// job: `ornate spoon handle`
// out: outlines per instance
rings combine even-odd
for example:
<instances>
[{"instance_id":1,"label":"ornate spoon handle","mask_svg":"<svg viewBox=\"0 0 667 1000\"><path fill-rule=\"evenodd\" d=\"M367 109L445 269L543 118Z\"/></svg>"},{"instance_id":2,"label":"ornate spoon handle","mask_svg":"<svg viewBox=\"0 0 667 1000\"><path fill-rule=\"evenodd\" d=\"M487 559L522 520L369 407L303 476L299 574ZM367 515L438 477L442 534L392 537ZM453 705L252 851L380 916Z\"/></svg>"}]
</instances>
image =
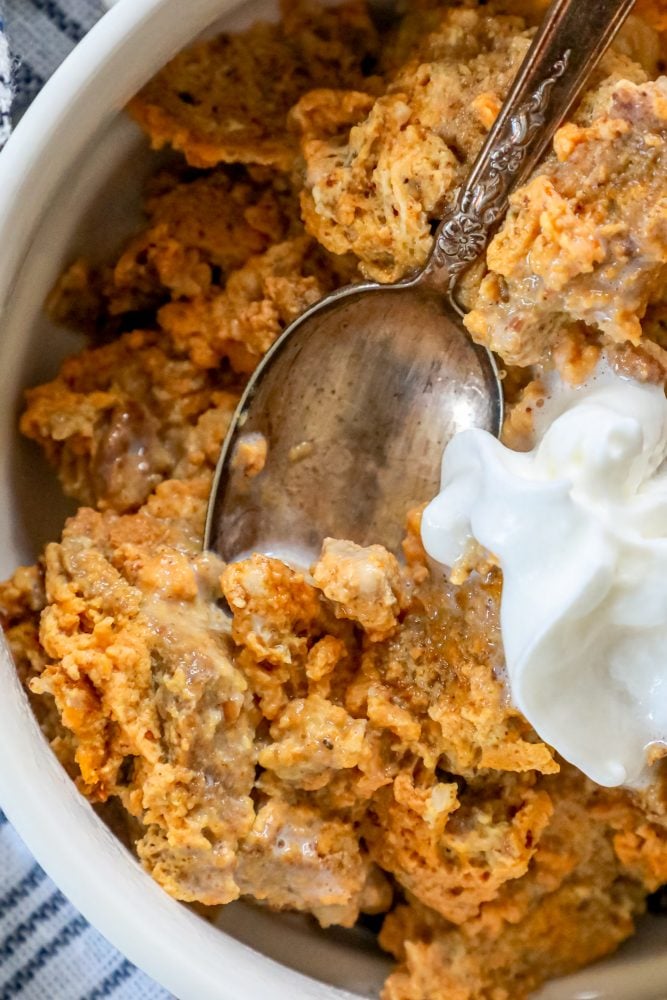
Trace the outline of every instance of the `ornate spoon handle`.
<instances>
[{"instance_id":1,"label":"ornate spoon handle","mask_svg":"<svg viewBox=\"0 0 667 1000\"><path fill-rule=\"evenodd\" d=\"M420 279L441 289L451 291L460 273L481 255L490 240L495 227L505 213L511 191L525 180L537 163L557 128L582 90L589 76L633 6L634 0L554 0L527 54L509 94L464 186L459 191L454 209L443 219L436 233L434 248Z\"/></svg>"}]
</instances>

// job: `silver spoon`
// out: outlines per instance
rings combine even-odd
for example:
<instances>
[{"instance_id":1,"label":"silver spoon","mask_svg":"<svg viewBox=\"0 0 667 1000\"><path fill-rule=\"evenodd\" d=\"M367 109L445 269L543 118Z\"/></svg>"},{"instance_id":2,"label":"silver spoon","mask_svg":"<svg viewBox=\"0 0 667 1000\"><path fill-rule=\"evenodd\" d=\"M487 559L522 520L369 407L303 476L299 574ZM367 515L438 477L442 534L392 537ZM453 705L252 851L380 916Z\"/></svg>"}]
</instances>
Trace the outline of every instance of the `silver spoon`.
<instances>
[{"instance_id":1,"label":"silver spoon","mask_svg":"<svg viewBox=\"0 0 667 1000\"><path fill-rule=\"evenodd\" d=\"M205 545L229 562L257 550L307 567L328 535L361 543L380 542L393 551L399 551L407 510L437 493L442 452L449 439L463 428L478 427L499 434L503 412L502 387L493 357L470 340L452 295L457 277L483 253L506 208L510 191L526 179L631 8L634 0L554 0L452 212L439 224L430 258L420 272L394 285L367 283L345 288L325 298L297 319L280 337L255 371L241 400L220 457L209 504ZM257 446L267 448L263 469L254 476L242 456Z\"/></svg>"}]
</instances>

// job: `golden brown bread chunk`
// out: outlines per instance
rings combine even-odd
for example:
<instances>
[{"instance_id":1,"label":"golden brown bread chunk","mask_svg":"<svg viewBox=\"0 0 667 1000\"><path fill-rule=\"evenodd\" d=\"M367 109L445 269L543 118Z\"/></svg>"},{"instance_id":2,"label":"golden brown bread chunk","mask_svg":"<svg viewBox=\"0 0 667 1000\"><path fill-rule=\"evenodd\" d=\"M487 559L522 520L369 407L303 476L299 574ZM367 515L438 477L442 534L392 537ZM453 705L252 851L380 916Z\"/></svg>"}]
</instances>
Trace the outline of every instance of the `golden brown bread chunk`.
<instances>
[{"instance_id":1,"label":"golden brown bread chunk","mask_svg":"<svg viewBox=\"0 0 667 1000\"><path fill-rule=\"evenodd\" d=\"M337 667L356 646L349 625L338 624L316 590L300 573L296 573L280 561L256 554L249 559L227 566L221 578L222 589L233 615L232 636L240 648L239 659L254 688L264 717L272 721L280 716L290 701L307 695L311 683L317 684Z\"/></svg>"},{"instance_id":2,"label":"golden brown bread chunk","mask_svg":"<svg viewBox=\"0 0 667 1000\"><path fill-rule=\"evenodd\" d=\"M486 768L514 773L536 769L548 774L558 770L551 751L543 743L537 742L520 714L505 700L502 647L497 619L501 582L498 572L492 570L486 578L479 578L456 588L428 575L420 587L416 589L396 635L381 644L367 644L359 667L346 694L346 705L353 713L362 712L377 726L388 729L422 759L443 762L446 769L464 777Z\"/></svg>"},{"instance_id":3,"label":"golden brown bread chunk","mask_svg":"<svg viewBox=\"0 0 667 1000\"><path fill-rule=\"evenodd\" d=\"M372 856L381 868L392 873L410 895L454 924L464 924L478 915L483 904L495 899L506 882L525 876L553 810L551 798L546 792L533 788L534 776L527 779L504 775L500 795L498 777L494 775L490 781L482 777L467 783L462 791L454 781L434 783L434 775L420 775L421 784L415 787L413 775L403 772L394 780L394 788L384 788L375 795L363 824L363 834Z\"/></svg>"},{"instance_id":4,"label":"golden brown bread chunk","mask_svg":"<svg viewBox=\"0 0 667 1000\"><path fill-rule=\"evenodd\" d=\"M532 37L531 20L503 12L503 5L434 6L406 17L388 53L390 81L385 93L374 102L369 95L321 90L305 95L292 112L292 121L299 131L306 170L301 212L308 230L333 253L353 252L359 259L364 273L381 281L394 281L424 263L432 245L432 227L451 204L451 195L463 181L494 119ZM584 99L581 115L587 114L618 79L646 80L645 71L632 59L647 46L640 44L646 36L656 50L656 34L636 19L616 49L605 57L595 77L596 86ZM644 61L654 69L657 62L656 51Z\"/></svg>"},{"instance_id":5,"label":"golden brown bread chunk","mask_svg":"<svg viewBox=\"0 0 667 1000\"><path fill-rule=\"evenodd\" d=\"M602 113L587 125L566 124L557 133L554 144L556 154L530 183L513 195L509 216L488 251L489 274L483 281L475 309L465 319L473 338L497 351L508 363L527 365L543 360L573 322L582 322L610 342L637 344L642 334L641 321L650 303L663 299L667 278L667 189L664 184L667 164L667 81L663 79L638 85L626 81L616 84Z\"/></svg>"},{"instance_id":6,"label":"golden brown bread chunk","mask_svg":"<svg viewBox=\"0 0 667 1000\"><path fill-rule=\"evenodd\" d=\"M233 374L250 372L283 329L302 311L353 273L347 261L334 261L302 234L271 246L211 284L212 260L223 261L223 251L215 252L217 224L203 230L197 213L190 212L191 183L177 223L171 223L178 248L211 245L199 259L208 276L200 288L186 287L188 270L179 251L170 287L171 301L156 310L161 332L136 330L66 360L56 380L29 391L21 431L38 442L57 469L65 492L81 502L122 511L137 509L160 482L174 474L189 476L204 466L213 467L240 393L241 381ZM144 270L126 266L135 251L130 246L114 270L115 284L109 286L101 315L111 316L121 300L126 309L125 291L135 304L142 294ZM95 275L77 265L68 271L66 283L70 292L75 274L88 286ZM72 315L61 283L59 305ZM233 234L235 228L218 216L218 223ZM248 242L237 247L240 260L248 251ZM229 250L225 256L229 267L234 258ZM165 198L181 190L177 185ZM117 277L122 264L123 281Z\"/></svg>"},{"instance_id":7,"label":"golden brown bread chunk","mask_svg":"<svg viewBox=\"0 0 667 1000\"><path fill-rule=\"evenodd\" d=\"M203 174L176 167L162 170L147 183L144 204L147 226L130 239L114 266L93 267L84 260L75 261L59 280L47 302L52 319L86 333L106 337L127 327L171 299L190 299L223 287L229 273L243 266L247 260L286 238L293 231L300 232L293 190L285 178L258 168L248 170L223 166Z\"/></svg>"},{"instance_id":8,"label":"golden brown bread chunk","mask_svg":"<svg viewBox=\"0 0 667 1000\"><path fill-rule=\"evenodd\" d=\"M145 204L149 227L130 242L113 269L113 288L109 308L111 314L127 312L143 304L160 305L167 293L176 299L193 297L206 292L253 256L261 253L287 235L295 215L292 192L286 182L272 176L266 180L248 173L219 168L201 176L179 178L177 174L164 172L149 184ZM145 294L144 304L138 294L141 290Z\"/></svg>"},{"instance_id":9,"label":"golden brown bread chunk","mask_svg":"<svg viewBox=\"0 0 667 1000\"><path fill-rule=\"evenodd\" d=\"M158 311L158 319L161 326L168 334L177 350L187 354L198 368L218 368L223 358L227 358L236 372L250 373L280 333L307 308L338 284L312 241L303 235L271 247L263 255L251 258L239 269L230 275L223 289L217 288L190 298L169 302Z\"/></svg>"},{"instance_id":10,"label":"golden brown bread chunk","mask_svg":"<svg viewBox=\"0 0 667 1000\"><path fill-rule=\"evenodd\" d=\"M222 162L266 164L286 170L291 167L297 147L286 127L287 112L303 93L315 86L359 88L371 84L365 71L372 66L377 50L377 37L363 0L351 0L335 12L306 0L284 3L284 17L280 25L257 24L242 35L223 35L178 54L130 103L129 112L148 133L155 149L168 144L183 152L191 166L210 167Z\"/></svg>"},{"instance_id":11,"label":"golden brown bread chunk","mask_svg":"<svg viewBox=\"0 0 667 1000\"><path fill-rule=\"evenodd\" d=\"M217 579L208 556L197 556L208 485L205 479L163 484L139 514L122 517L84 509L67 524L61 543L49 545L46 554L46 606L41 616L40 639L48 661L32 685L34 692L51 695L71 736L81 789L96 802L117 795L127 810L141 822L145 831L135 848L149 870L177 898L208 903L225 902L239 895L233 876L237 841L252 825L254 814L250 793L254 780L253 718L246 681L233 664L222 615L215 606Z\"/></svg>"},{"instance_id":12,"label":"golden brown bread chunk","mask_svg":"<svg viewBox=\"0 0 667 1000\"><path fill-rule=\"evenodd\" d=\"M225 372L208 373L194 366L187 358L176 355L162 335L137 330L105 345L66 359L56 380L28 391L26 409L21 420L21 431L43 447L49 460L56 466L64 491L81 502L122 512L140 507L156 487L181 464L180 469L216 464L215 442L221 442L239 397L233 379ZM204 424L208 438L216 424L215 441L202 453L200 422Z\"/></svg>"},{"instance_id":13,"label":"golden brown bread chunk","mask_svg":"<svg viewBox=\"0 0 667 1000\"><path fill-rule=\"evenodd\" d=\"M62 723L60 714L52 698L36 695L30 689L31 682L41 674L47 662L47 657L39 637L40 616L46 604L46 596L44 586L44 568L41 562L35 566L19 567L8 581L0 583L0 626L13 658L18 676L28 695L31 706L43 731L61 762L73 779L79 774L72 752L71 735Z\"/></svg>"},{"instance_id":14,"label":"golden brown bread chunk","mask_svg":"<svg viewBox=\"0 0 667 1000\"><path fill-rule=\"evenodd\" d=\"M401 965L385 984L382 1000L421 1000L425 997L447 1000L522 1000L546 978L562 975L614 950L629 933L643 906L642 891L620 869L612 845L612 830L596 822L585 803L587 790L575 776L556 779L562 784L560 795L554 783L548 788L554 799L554 812L551 821L539 841L528 876L506 884L495 900L481 908L479 915L457 929L417 902L396 909L385 921L380 942L397 957Z\"/></svg>"},{"instance_id":15,"label":"golden brown bread chunk","mask_svg":"<svg viewBox=\"0 0 667 1000\"><path fill-rule=\"evenodd\" d=\"M483 9L441 8L434 13L433 34L422 44L427 62L415 57L394 77L385 95L373 103L366 95L348 95L345 100L324 90L306 96L293 112L293 120L300 130L306 169L302 211L307 230L333 253L353 252L360 260L365 274L383 281L392 281L424 262L431 246L431 222L442 215L451 192L461 183L488 130L529 43L530 33L519 18L504 15L490 16ZM333 127L337 107L339 127Z\"/></svg>"},{"instance_id":16,"label":"golden brown bread chunk","mask_svg":"<svg viewBox=\"0 0 667 1000\"><path fill-rule=\"evenodd\" d=\"M392 78L411 62L427 62L445 59L452 54L451 44L455 40L461 63L475 56L477 43L474 37L467 38L456 31L443 30L447 10L463 8L488 16L509 15L522 21L516 21L519 31L525 26L539 25L549 0L509 0L505 2L494 0L480 4L476 2L444 3L440 0L398 0L397 6L400 16L390 27L383 44L380 59L380 69Z\"/></svg>"},{"instance_id":17,"label":"golden brown bread chunk","mask_svg":"<svg viewBox=\"0 0 667 1000\"><path fill-rule=\"evenodd\" d=\"M82 787L93 799L116 795L143 826L136 850L150 871L176 897L216 903L242 892L271 904L312 911L323 924L353 922L360 910L387 909L390 896L372 862L390 872L414 902L388 918L381 940L404 963L387 985L387 997L462 997L524 996L548 971L556 974L603 954L629 934L646 892L667 876L666 771L643 804L624 791L595 790L569 767L562 771L503 697L497 627L498 578L475 579L438 601L441 584L426 579L415 591L412 571L402 581L411 598L396 637L368 643L305 578L261 555L223 570L223 591L234 612L233 645L216 605L218 567L197 554L209 477L184 482L163 483L139 514L122 517L82 510L47 554L46 597L40 632L45 657L32 688L54 697L70 736ZM33 574L23 572L3 594L8 617L42 604ZM546 927L549 957L534 958L533 934ZM596 928L571 934L573 911ZM374 573L376 552L369 551L368 571Z\"/></svg>"},{"instance_id":18,"label":"golden brown bread chunk","mask_svg":"<svg viewBox=\"0 0 667 1000\"><path fill-rule=\"evenodd\" d=\"M394 556L381 546L377 545L364 548L354 543L329 538L324 540L320 558L312 570L314 583L334 605L337 616L357 622L371 639L376 641L386 638L395 631L401 609L404 588L398 562Z\"/></svg>"},{"instance_id":19,"label":"golden brown bread chunk","mask_svg":"<svg viewBox=\"0 0 667 1000\"><path fill-rule=\"evenodd\" d=\"M311 911L323 927L334 925L352 926L368 903L367 884L374 877L372 863L360 845L358 835L351 824L335 818L326 819L318 809L303 805L291 805L284 801L273 799L258 809L253 829L245 839L239 855L237 878L241 891L276 908Z\"/></svg>"},{"instance_id":20,"label":"golden brown bread chunk","mask_svg":"<svg viewBox=\"0 0 667 1000\"><path fill-rule=\"evenodd\" d=\"M325 787L336 772L358 766L363 756L366 720L355 719L342 707L314 692L305 698L293 699L270 727L272 743L260 752L258 759L260 766L273 773L282 781L308 791Z\"/></svg>"}]
</instances>

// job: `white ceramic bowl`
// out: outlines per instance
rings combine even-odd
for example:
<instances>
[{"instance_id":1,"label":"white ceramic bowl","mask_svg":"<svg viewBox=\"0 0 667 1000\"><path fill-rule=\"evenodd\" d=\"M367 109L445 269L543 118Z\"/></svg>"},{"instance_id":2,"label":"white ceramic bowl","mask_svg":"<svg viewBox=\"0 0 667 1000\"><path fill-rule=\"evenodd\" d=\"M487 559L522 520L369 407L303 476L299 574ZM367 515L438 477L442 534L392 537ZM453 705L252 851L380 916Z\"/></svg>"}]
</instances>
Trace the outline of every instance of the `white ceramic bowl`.
<instances>
[{"instance_id":1,"label":"white ceramic bowl","mask_svg":"<svg viewBox=\"0 0 667 1000\"><path fill-rule=\"evenodd\" d=\"M15 426L22 388L52 376L63 356L78 348L78 339L50 326L42 312L44 298L61 269L79 252L98 257L113 252L138 219L140 183L156 162L139 132L120 112L125 102L173 53L213 25L238 28L274 9L268 0L123 0L93 29L37 98L0 159L0 574L9 575L17 564L31 562L44 541L56 536L67 510L53 477L34 448L20 441ZM227 908L217 927L209 925L164 894L102 824L54 759L32 716L4 644L0 648L0 804L42 866L82 912L123 953L182 1000L293 1000L376 996L389 965L369 940L352 932L320 932L300 917L273 916L241 903ZM545 1000L664 1000L667 996L667 921L646 921L638 938L611 960L547 987L540 995Z\"/></svg>"}]
</instances>

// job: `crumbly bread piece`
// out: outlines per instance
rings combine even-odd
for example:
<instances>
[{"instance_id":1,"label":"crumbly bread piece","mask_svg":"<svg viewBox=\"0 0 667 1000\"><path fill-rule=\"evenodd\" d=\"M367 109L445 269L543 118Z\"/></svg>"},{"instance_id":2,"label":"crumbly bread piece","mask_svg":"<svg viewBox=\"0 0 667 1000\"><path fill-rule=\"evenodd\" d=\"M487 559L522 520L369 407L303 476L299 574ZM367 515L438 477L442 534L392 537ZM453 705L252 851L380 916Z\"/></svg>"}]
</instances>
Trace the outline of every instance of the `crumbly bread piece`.
<instances>
[{"instance_id":1,"label":"crumbly bread piece","mask_svg":"<svg viewBox=\"0 0 667 1000\"><path fill-rule=\"evenodd\" d=\"M378 40L364 0L351 0L334 12L309 0L285 1L280 25L257 24L242 35L223 35L195 46L176 56L130 103L129 112L147 132L155 149L168 144L183 152L191 166L210 167L222 162L264 164L287 170L292 166L297 147L285 124L289 108L312 86L372 88L374 81L366 76L377 54Z\"/></svg>"},{"instance_id":2,"label":"crumbly bread piece","mask_svg":"<svg viewBox=\"0 0 667 1000\"><path fill-rule=\"evenodd\" d=\"M254 813L250 792L254 781L253 713L246 681L231 660L224 616L215 608L217 574L211 568L211 556L197 556L209 480L164 483L140 513L121 517L82 508L66 527L62 540L47 547L45 558L45 608L41 615L40 640L47 662L31 684L33 692L52 696L69 733L82 791L95 802L116 796L144 828L135 849L158 881L179 898L212 904L229 901L240 894L233 878L236 844L252 825Z\"/></svg>"},{"instance_id":3,"label":"crumbly bread piece","mask_svg":"<svg viewBox=\"0 0 667 1000\"><path fill-rule=\"evenodd\" d=\"M122 511L137 509L160 482L174 474L191 476L203 467L213 467L240 394L244 375L252 371L279 334L307 307L355 274L347 260L335 261L302 232L296 219L293 227L300 234L270 246L264 253L244 259L243 265L210 281L214 255L219 262L226 254L216 251L218 224L233 236L236 227L219 219L209 233L189 211L189 195L194 196L191 184L185 189L179 229L173 222L174 237L180 250L172 257L170 302L158 297L150 319L160 330L134 330L102 346L88 349L66 360L55 380L29 391L20 427L25 435L38 442L58 472L65 493L86 504ZM99 315L113 318L115 307L132 309L145 289L143 281L148 272L127 262L137 260L134 242L122 255ZM186 244L194 251L196 237L208 256L197 258L208 276L198 286L189 285ZM75 264L60 287L73 291L72 276L80 275L84 288L90 288L96 274ZM174 197L176 217L180 185L161 198ZM238 259L246 258L248 242L237 247ZM151 239L152 228L137 239ZM227 266L236 258L227 250ZM165 271L159 277L165 291ZM281 231L272 228L271 240ZM148 284L156 277L151 268Z\"/></svg>"},{"instance_id":4,"label":"crumbly bread piece","mask_svg":"<svg viewBox=\"0 0 667 1000\"><path fill-rule=\"evenodd\" d=\"M389 83L385 93L375 101L369 95L321 90L306 94L292 112L292 121L299 132L306 171L301 211L308 231L334 253L352 252L359 258L363 273L380 281L394 281L424 263L432 246L432 228L451 204L453 194L462 183L494 120L533 35L533 19L506 13L511 4L479 7L473 4L451 7L441 4L406 16L387 54ZM647 73L634 58L650 42L653 52L644 61L655 69L658 38L649 26L636 20L626 35L605 58L594 76L592 89L583 99L580 115L585 117L619 79L644 82Z\"/></svg>"},{"instance_id":5,"label":"crumbly bread piece","mask_svg":"<svg viewBox=\"0 0 667 1000\"><path fill-rule=\"evenodd\" d=\"M158 484L172 475L177 466L213 467L217 457L214 449L221 443L240 395L230 374L218 371L210 375L170 349L165 337L154 332L136 331L99 348L87 350L66 360L56 380L28 391L26 409L21 419L21 431L40 444L57 471L65 493L82 503L123 512L141 507ZM202 453L199 424L204 422L208 437L215 426L215 435Z\"/></svg>"},{"instance_id":6,"label":"crumbly bread piece","mask_svg":"<svg viewBox=\"0 0 667 1000\"><path fill-rule=\"evenodd\" d=\"M323 90L306 95L293 111L292 120L300 132L306 171L302 211L307 230L333 253L353 252L360 260L364 273L381 281L395 280L425 261L432 243L431 222L441 216L454 189L461 183L500 107L500 103L528 47L531 35L520 18L488 15L483 9L441 8L434 12L433 32L422 46L425 61L415 56L395 76L386 93L375 102L365 94L341 95Z\"/></svg>"},{"instance_id":7,"label":"crumbly bread piece","mask_svg":"<svg viewBox=\"0 0 667 1000\"><path fill-rule=\"evenodd\" d=\"M386 727L423 759L432 763L443 761L446 769L466 778L478 770L489 768L511 772L537 770L550 774L558 770L550 749L536 740L520 714L507 702L504 683L502 646L497 615L501 585L500 573L492 569L484 579L477 577L457 588L429 575L413 593L397 634L381 644L368 644L345 699L350 711L361 711L378 725Z\"/></svg>"},{"instance_id":8,"label":"crumbly bread piece","mask_svg":"<svg viewBox=\"0 0 667 1000\"><path fill-rule=\"evenodd\" d=\"M264 354L283 330L306 309L339 283L324 263L323 256L310 238L302 235L271 247L263 255L251 258L239 269L231 274L223 288L214 288L203 294L170 302L158 311L158 321L178 351L188 355L194 365L201 369L218 368L225 357L237 373L251 373Z\"/></svg>"},{"instance_id":9,"label":"crumbly bread piece","mask_svg":"<svg viewBox=\"0 0 667 1000\"><path fill-rule=\"evenodd\" d=\"M392 892L378 868L390 872L411 900L387 918L381 941L402 963L386 987L386 997L523 997L548 974L564 972L609 951L630 933L646 893L667 878L667 769L642 801L625 791L596 789L568 766L561 769L502 696L497 628L498 578L474 579L439 602L439 582L425 577L415 590L413 571L403 578L404 593L412 593L397 635L370 643L301 575L261 555L224 569L218 589L219 566L196 554L209 478L162 484L140 514L122 517L82 510L47 552L46 594L40 597L39 576L24 570L0 595L10 617L44 604L40 636L45 655L31 687L54 698L67 728L81 786L93 800L116 795L141 824L137 850L147 868L177 898L219 902L242 893L275 906L309 910L324 924L352 924L360 911L387 910ZM222 592L234 613L231 637L212 600ZM378 556L374 547L355 555L374 574ZM545 931L544 953L535 954L535 930ZM349 555L341 551L341 573L346 574ZM329 571L336 552L328 547Z\"/></svg>"},{"instance_id":10,"label":"crumbly bread piece","mask_svg":"<svg viewBox=\"0 0 667 1000\"><path fill-rule=\"evenodd\" d=\"M457 928L416 901L400 906L386 919L380 941L402 964L389 978L382 993L383 1000L423 1000L424 996L449 1000L523 1000L548 977L563 975L610 952L631 932L635 918L643 909L642 891L620 868L613 848L613 830L597 822L586 802L587 789L579 775L565 774L545 785L553 802L551 819L537 842L527 877L506 883L494 900L481 908L479 914Z\"/></svg>"},{"instance_id":11,"label":"crumbly bread piece","mask_svg":"<svg viewBox=\"0 0 667 1000\"><path fill-rule=\"evenodd\" d=\"M323 927L334 925L353 926L362 910L378 906L366 888L370 882L372 888L379 874L361 845L353 825L338 818L326 818L317 808L304 804L291 804L281 799L269 799L257 812L253 829L245 839L239 853L237 879L242 892L276 908L311 912ZM384 891L385 904L391 894Z\"/></svg>"},{"instance_id":12,"label":"crumbly bread piece","mask_svg":"<svg viewBox=\"0 0 667 1000\"><path fill-rule=\"evenodd\" d=\"M546 791L534 787L534 775L527 779L505 774L501 780L495 775L489 780L482 777L468 782L464 791L460 791L456 782L434 782L434 774L425 775L426 784L413 785L413 774L402 772L394 781L394 787L383 789L374 797L363 825L364 836L372 856L381 868L392 873L411 896L453 924L461 925L477 917L482 905L497 898L506 883L526 875L540 839L552 816L554 804Z\"/></svg>"},{"instance_id":13,"label":"crumbly bread piece","mask_svg":"<svg viewBox=\"0 0 667 1000\"><path fill-rule=\"evenodd\" d=\"M662 301L667 285L667 79L646 83L617 82L600 112L588 125L565 124L554 138L555 153L535 178L512 197L509 216L488 250L489 275L484 279L475 308L466 318L466 325L475 339L499 353L508 363L526 365L543 361L573 323L580 322L600 334L604 342L638 344L642 334L641 321L650 303Z\"/></svg>"},{"instance_id":14,"label":"crumbly bread piece","mask_svg":"<svg viewBox=\"0 0 667 1000\"><path fill-rule=\"evenodd\" d=\"M168 172L158 175L148 187L145 206L150 226L129 243L115 266L113 273L113 290L108 308L111 314L131 311L142 304L134 301L138 291L143 291L148 302L158 306L167 293L176 300L205 293L252 257L265 251L271 244L279 242L288 234L295 215L292 189L286 182L271 173L265 180L257 170L254 177L249 172L220 168L203 175L181 179Z\"/></svg>"}]
</instances>

